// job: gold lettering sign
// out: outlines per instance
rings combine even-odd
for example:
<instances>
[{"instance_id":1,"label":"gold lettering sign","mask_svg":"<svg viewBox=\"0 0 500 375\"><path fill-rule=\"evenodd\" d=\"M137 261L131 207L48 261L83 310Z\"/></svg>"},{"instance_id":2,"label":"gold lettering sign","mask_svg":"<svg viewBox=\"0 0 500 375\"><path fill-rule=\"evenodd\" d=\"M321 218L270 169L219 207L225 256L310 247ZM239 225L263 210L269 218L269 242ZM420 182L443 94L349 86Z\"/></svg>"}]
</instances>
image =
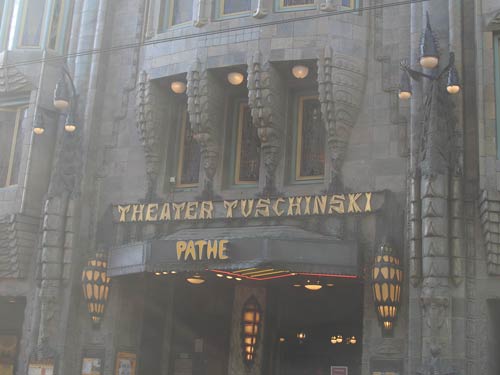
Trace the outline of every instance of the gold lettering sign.
<instances>
[{"instance_id":1,"label":"gold lettering sign","mask_svg":"<svg viewBox=\"0 0 500 375\"><path fill-rule=\"evenodd\" d=\"M370 213L380 208L383 194L379 193L366 192L362 193L334 194L314 196L298 196L252 199L242 199L223 201L202 201L170 202L116 205L113 211L115 221L120 223L133 222L153 222L228 219L246 219L264 217L294 217L314 215L340 215ZM188 247L184 251L191 257L196 250Z\"/></svg>"},{"instance_id":2,"label":"gold lettering sign","mask_svg":"<svg viewBox=\"0 0 500 375\"><path fill-rule=\"evenodd\" d=\"M224 260L229 259L227 252L227 246L230 241L222 239L223 240L199 240L177 241L176 248L177 260L182 261L189 261L218 260Z\"/></svg>"}]
</instances>

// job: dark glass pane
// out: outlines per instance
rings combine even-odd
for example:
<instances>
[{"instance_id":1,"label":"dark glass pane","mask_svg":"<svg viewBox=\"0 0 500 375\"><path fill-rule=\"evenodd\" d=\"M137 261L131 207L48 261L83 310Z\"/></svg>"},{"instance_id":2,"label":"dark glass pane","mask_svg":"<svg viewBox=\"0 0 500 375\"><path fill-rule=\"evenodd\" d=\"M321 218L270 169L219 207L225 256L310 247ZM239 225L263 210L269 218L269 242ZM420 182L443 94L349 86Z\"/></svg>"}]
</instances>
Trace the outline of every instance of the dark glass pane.
<instances>
[{"instance_id":1,"label":"dark glass pane","mask_svg":"<svg viewBox=\"0 0 500 375\"><path fill-rule=\"evenodd\" d=\"M40 45L40 41L43 21L44 11L46 4L46 0L27 0L25 7L25 12L23 22L23 26L22 45L30 47L36 47Z\"/></svg>"},{"instance_id":2,"label":"dark glass pane","mask_svg":"<svg viewBox=\"0 0 500 375\"><path fill-rule=\"evenodd\" d=\"M325 130L321 120L320 104L317 98L311 98L309 99L301 99L300 101L298 138L298 178L321 178L324 174L324 160L325 134Z\"/></svg>"},{"instance_id":3,"label":"dark glass pane","mask_svg":"<svg viewBox=\"0 0 500 375\"><path fill-rule=\"evenodd\" d=\"M351 0L342 0L342 6L345 7L349 7L350 9L351 5Z\"/></svg>"},{"instance_id":4,"label":"dark glass pane","mask_svg":"<svg viewBox=\"0 0 500 375\"><path fill-rule=\"evenodd\" d=\"M236 183L256 183L259 178L260 156L260 141L257 132L257 128L253 125L252 121L250 108L246 104L242 104L240 107L238 119L238 135L236 165Z\"/></svg>"},{"instance_id":5,"label":"dark glass pane","mask_svg":"<svg viewBox=\"0 0 500 375\"><path fill-rule=\"evenodd\" d=\"M182 135L182 140L179 171L179 185L195 185L198 183L201 157L199 143L194 139L187 113L184 117Z\"/></svg>"},{"instance_id":6,"label":"dark glass pane","mask_svg":"<svg viewBox=\"0 0 500 375\"><path fill-rule=\"evenodd\" d=\"M59 35L62 31L60 27L61 20L62 14L62 7L63 3L62 0L56 0L54 4L53 12L51 21L48 45L50 49L56 49Z\"/></svg>"},{"instance_id":7,"label":"dark glass pane","mask_svg":"<svg viewBox=\"0 0 500 375\"><path fill-rule=\"evenodd\" d=\"M2 111L0 114L0 134L3 134L0 138L0 187L5 187L8 183L8 176L13 137L16 122L17 112L13 111Z\"/></svg>"},{"instance_id":8,"label":"dark glass pane","mask_svg":"<svg viewBox=\"0 0 500 375\"><path fill-rule=\"evenodd\" d=\"M228 14L242 12L251 10L251 0L222 0L224 4L223 14Z\"/></svg>"},{"instance_id":9,"label":"dark glass pane","mask_svg":"<svg viewBox=\"0 0 500 375\"><path fill-rule=\"evenodd\" d=\"M171 25L175 25L187 22L192 20L193 2L189 0L170 0L174 2L173 3L171 21Z\"/></svg>"},{"instance_id":10,"label":"dark glass pane","mask_svg":"<svg viewBox=\"0 0 500 375\"><path fill-rule=\"evenodd\" d=\"M288 6L307 5L314 4L314 0L282 0L283 2L283 6L287 7Z\"/></svg>"}]
</instances>

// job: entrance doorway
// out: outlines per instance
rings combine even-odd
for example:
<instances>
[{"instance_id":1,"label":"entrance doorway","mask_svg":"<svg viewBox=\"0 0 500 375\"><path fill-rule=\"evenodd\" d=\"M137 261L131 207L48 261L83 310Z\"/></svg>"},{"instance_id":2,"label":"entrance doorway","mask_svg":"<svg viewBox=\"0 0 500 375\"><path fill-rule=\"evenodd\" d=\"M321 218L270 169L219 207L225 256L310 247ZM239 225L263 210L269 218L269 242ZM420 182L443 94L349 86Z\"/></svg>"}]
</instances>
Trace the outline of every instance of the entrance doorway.
<instances>
[{"instance_id":1,"label":"entrance doorway","mask_svg":"<svg viewBox=\"0 0 500 375\"><path fill-rule=\"evenodd\" d=\"M322 288L315 291L307 290L303 285L286 279L269 285L268 323L274 337L274 354L270 361L269 366L273 375L330 375L330 366L348 366L349 375L360 374L361 360L363 293L363 284L358 280L350 280L334 278L322 283Z\"/></svg>"},{"instance_id":2,"label":"entrance doorway","mask_svg":"<svg viewBox=\"0 0 500 375\"><path fill-rule=\"evenodd\" d=\"M24 313L26 302L25 298L5 297L0 297L0 374L12 375L16 372L17 359L24 318Z\"/></svg>"}]
</instances>

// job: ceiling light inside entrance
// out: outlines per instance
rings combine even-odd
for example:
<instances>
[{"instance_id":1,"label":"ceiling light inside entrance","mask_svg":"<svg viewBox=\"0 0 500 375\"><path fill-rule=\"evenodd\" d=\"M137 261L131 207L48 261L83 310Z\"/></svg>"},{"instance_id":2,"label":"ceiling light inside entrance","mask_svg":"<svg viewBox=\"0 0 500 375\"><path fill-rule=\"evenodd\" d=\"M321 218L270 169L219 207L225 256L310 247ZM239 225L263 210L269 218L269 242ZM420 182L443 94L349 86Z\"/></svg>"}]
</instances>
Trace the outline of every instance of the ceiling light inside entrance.
<instances>
[{"instance_id":1,"label":"ceiling light inside entrance","mask_svg":"<svg viewBox=\"0 0 500 375\"><path fill-rule=\"evenodd\" d=\"M190 283L191 284L195 285L199 285L205 283L206 280L200 275L198 274L196 274L190 277L186 278L186 281Z\"/></svg>"},{"instance_id":2,"label":"ceiling light inside entrance","mask_svg":"<svg viewBox=\"0 0 500 375\"><path fill-rule=\"evenodd\" d=\"M230 84L236 86L240 85L244 80L244 77L242 73L238 72L230 72L229 74L228 72L227 78Z\"/></svg>"},{"instance_id":3,"label":"ceiling light inside entrance","mask_svg":"<svg viewBox=\"0 0 500 375\"><path fill-rule=\"evenodd\" d=\"M295 65L292 69L292 73L295 78L299 79L303 79L307 77L309 73L309 69L307 66L301 65Z\"/></svg>"}]
</instances>

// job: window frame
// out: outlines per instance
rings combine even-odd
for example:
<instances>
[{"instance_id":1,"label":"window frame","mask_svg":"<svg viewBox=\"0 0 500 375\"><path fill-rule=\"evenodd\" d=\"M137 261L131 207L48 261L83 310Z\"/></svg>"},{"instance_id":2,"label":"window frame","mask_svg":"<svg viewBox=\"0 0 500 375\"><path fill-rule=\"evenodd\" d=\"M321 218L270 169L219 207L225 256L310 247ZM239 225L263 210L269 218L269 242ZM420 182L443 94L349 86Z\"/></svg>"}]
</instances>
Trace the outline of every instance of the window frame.
<instances>
[{"instance_id":1,"label":"window frame","mask_svg":"<svg viewBox=\"0 0 500 375\"><path fill-rule=\"evenodd\" d=\"M193 5L191 0L160 0L160 7L158 27L157 33L166 33L169 29L189 26L192 24L194 16L194 9L192 9L191 19L187 21L176 24L173 24L174 12L173 12L176 1L191 1L191 6Z\"/></svg>"},{"instance_id":2,"label":"window frame","mask_svg":"<svg viewBox=\"0 0 500 375\"><path fill-rule=\"evenodd\" d=\"M22 114L30 106L27 104L22 104L17 106L4 106L0 107L0 112L8 112L10 113L15 112L16 116L13 133L10 142L10 149L8 154L9 156L7 173L5 179L5 183L2 181L0 181L0 189L18 185L19 181L14 184L11 183L15 157L16 147L23 119Z\"/></svg>"},{"instance_id":3,"label":"window frame","mask_svg":"<svg viewBox=\"0 0 500 375\"><path fill-rule=\"evenodd\" d=\"M200 162L200 168L198 172L198 183L182 183L182 174L184 159L184 153L185 143L184 141L186 132L186 128L189 122L188 119L187 107L183 112L181 116L180 124L181 124L180 128L179 143L179 148L177 154L176 178L175 185L176 189L185 189L196 188L200 185L200 181L201 159Z\"/></svg>"},{"instance_id":4,"label":"window frame","mask_svg":"<svg viewBox=\"0 0 500 375\"><path fill-rule=\"evenodd\" d=\"M224 19L242 17L246 16L251 15L252 11L252 7L251 0L249 0L250 2L250 8L249 10L231 13L224 13L225 3L225 2L229 0L217 0L216 5L216 14L218 19Z\"/></svg>"},{"instance_id":5,"label":"window frame","mask_svg":"<svg viewBox=\"0 0 500 375\"><path fill-rule=\"evenodd\" d=\"M294 114L293 145L292 159L293 173L293 183L319 183L324 181L326 172L326 160L325 158L323 174L320 176L301 176L300 173L301 165L302 145L303 113L304 106L303 105L304 101L311 99L317 99L319 103L319 94L303 93L298 92L295 96L294 101L295 104L294 109ZM326 139L324 152L326 153Z\"/></svg>"},{"instance_id":6,"label":"window frame","mask_svg":"<svg viewBox=\"0 0 500 375\"><path fill-rule=\"evenodd\" d=\"M500 32L493 34L493 57L494 77L495 85L494 89L495 95L495 109L496 129L496 133L497 159L500 159Z\"/></svg>"},{"instance_id":7,"label":"window frame","mask_svg":"<svg viewBox=\"0 0 500 375\"><path fill-rule=\"evenodd\" d=\"M251 110L247 99L236 99L234 103L234 114L232 114L233 122L231 123L237 122L237 126L236 131L233 131L234 135L231 137L233 141L231 164L231 185L244 188L256 187L259 183L260 175L260 170L261 160L259 155L259 178L255 181L242 181L240 178L240 171L241 153L243 134L244 108Z\"/></svg>"},{"instance_id":8,"label":"window frame","mask_svg":"<svg viewBox=\"0 0 500 375\"><path fill-rule=\"evenodd\" d=\"M275 11L277 12L298 11L309 10L313 10L317 9L317 0L316 0L311 4L295 5L289 6L285 6L284 4L284 0L275 0Z\"/></svg>"},{"instance_id":9,"label":"window frame","mask_svg":"<svg viewBox=\"0 0 500 375\"><path fill-rule=\"evenodd\" d=\"M0 30L0 43L3 50L12 50L16 49L27 50L41 50L46 49L57 53L64 54L67 49L69 39L68 33L71 28L71 23L74 0L61 0L61 9L58 24L56 30L57 34L54 49L49 46L52 31L51 28L53 20L56 0L47 0L42 15L42 23L39 43L36 45L23 45L23 35L26 29L26 20L29 0L5 0L4 13L2 17L2 24Z\"/></svg>"},{"instance_id":10,"label":"window frame","mask_svg":"<svg viewBox=\"0 0 500 375\"><path fill-rule=\"evenodd\" d=\"M26 45L22 44L23 40L24 33L26 26L26 19L28 10L29 0L23 0L21 5L22 9L20 13L20 19L21 23L18 27L17 40L16 46L20 49L40 49L45 47L45 43L47 38L47 33L49 25L47 19L48 13L51 6L51 0L44 0L45 4L43 10L41 21L41 30L38 45Z\"/></svg>"},{"instance_id":11,"label":"window frame","mask_svg":"<svg viewBox=\"0 0 500 375\"><path fill-rule=\"evenodd\" d=\"M358 8L359 8L359 0L349 0L349 1L351 5L349 6L344 6L342 3L343 0L341 0L341 4L340 4L342 9L350 9L354 10Z\"/></svg>"}]
</instances>

